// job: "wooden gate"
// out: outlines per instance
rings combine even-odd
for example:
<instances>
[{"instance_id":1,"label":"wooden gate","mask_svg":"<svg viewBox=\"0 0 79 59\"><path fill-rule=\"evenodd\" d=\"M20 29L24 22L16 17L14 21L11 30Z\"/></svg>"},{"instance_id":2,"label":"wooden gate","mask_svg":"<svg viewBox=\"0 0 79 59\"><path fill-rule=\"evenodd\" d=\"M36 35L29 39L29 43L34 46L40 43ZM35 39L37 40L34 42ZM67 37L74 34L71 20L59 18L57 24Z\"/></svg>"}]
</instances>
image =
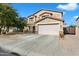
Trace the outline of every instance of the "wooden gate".
<instances>
[{"instance_id":1,"label":"wooden gate","mask_svg":"<svg viewBox=\"0 0 79 59\"><path fill-rule=\"evenodd\" d=\"M75 35L76 33L76 27L65 27L64 30L64 34L70 34Z\"/></svg>"}]
</instances>

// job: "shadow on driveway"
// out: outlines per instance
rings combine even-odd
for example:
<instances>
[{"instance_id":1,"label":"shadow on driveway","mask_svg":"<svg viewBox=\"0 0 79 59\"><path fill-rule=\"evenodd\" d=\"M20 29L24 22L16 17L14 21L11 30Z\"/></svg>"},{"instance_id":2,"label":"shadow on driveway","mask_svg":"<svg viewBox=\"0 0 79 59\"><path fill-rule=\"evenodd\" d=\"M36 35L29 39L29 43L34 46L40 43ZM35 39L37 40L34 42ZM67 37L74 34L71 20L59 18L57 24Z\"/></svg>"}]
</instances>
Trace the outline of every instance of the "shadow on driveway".
<instances>
[{"instance_id":1,"label":"shadow on driveway","mask_svg":"<svg viewBox=\"0 0 79 59\"><path fill-rule=\"evenodd\" d=\"M14 52L10 52L6 51L1 48L0 49L0 56L20 56L20 55Z\"/></svg>"}]
</instances>

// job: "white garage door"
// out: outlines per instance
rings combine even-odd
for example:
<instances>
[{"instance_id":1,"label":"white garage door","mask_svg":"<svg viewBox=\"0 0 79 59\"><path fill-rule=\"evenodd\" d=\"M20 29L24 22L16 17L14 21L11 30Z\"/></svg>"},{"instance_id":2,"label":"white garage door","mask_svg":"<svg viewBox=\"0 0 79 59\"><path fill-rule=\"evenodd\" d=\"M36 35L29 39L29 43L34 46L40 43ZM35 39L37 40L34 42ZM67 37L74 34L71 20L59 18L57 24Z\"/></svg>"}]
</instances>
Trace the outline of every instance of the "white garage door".
<instances>
[{"instance_id":1,"label":"white garage door","mask_svg":"<svg viewBox=\"0 0 79 59\"><path fill-rule=\"evenodd\" d=\"M59 24L52 24L50 25L39 25L38 28L38 34L51 35L59 35L59 32L60 28Z\"/></svg>"}]
</instances>

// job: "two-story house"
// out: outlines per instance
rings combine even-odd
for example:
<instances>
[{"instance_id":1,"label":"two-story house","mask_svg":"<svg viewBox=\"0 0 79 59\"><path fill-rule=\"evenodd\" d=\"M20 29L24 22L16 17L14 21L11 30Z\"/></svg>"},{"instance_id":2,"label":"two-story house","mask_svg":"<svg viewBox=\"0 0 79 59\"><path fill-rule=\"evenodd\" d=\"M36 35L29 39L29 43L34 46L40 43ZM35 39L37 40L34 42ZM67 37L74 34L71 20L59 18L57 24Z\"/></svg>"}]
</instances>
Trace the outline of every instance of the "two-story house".
<instances>
[{"instance_id":1,"label":"two-story house","mask_svg":"<svg viewBox=\"0 0 79 59\"><path fill-rule=\"evenodd\" d=\"M43 34L47 35L45 34L49 35L50 34L55 35L59 35L59 32L62 31L63 33L63 24L64 24L62 19L63 15L63 12L58 11L46 10L43 9L35 13L30 16L27 17L27 21L28 27L30 32L34 32L39 34Z\"/></svg>"}]
</instances>

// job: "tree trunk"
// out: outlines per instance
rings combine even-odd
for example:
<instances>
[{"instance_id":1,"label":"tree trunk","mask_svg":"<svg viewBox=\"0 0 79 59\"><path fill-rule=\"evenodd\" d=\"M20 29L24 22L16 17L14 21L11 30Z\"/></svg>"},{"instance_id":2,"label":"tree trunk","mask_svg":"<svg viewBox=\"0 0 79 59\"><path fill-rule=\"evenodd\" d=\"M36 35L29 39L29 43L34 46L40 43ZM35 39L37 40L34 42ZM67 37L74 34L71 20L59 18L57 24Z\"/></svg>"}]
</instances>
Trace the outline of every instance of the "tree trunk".
<instances>
[{"instance_id":1,"label":"tree trunk","mask_svg":"<svg viewBox=\"0 0 79 59\"><path fill-rule=\"evenodd\" d=\"M0 29L0 36L2 33L2 27L4 26L1 26Z\"/></svg>"},{"instance_id":2,"label":"tree trunk","mask_svg":"<svg viewBox=\"0 0 79 59\"><path fill-rule=\"evenodd\" d=\"M0 29L0 36L1 34L1 27Z\"/></svg>"},{"instance_id":3,"label":"tree trunk","mask_svg":"<svg viewBox=\"0 0 79 59\"><path fill-rule=\"evenodd\" d=\"M7 26L7 30L5 31L9 32L9 26Z\"/></svg>"},{"instance_id":4,"label":"tree trunk","mask_svg":"<svg viewBox=\"0 0 79 59\"><path fill-rule=\"evenodd\" d=\"M9 26L7 26L6 29L6 35L9 31Z\"/></svg>"},{"instance_id":5,"label":"tree trunk","mask_svg":"<svg viewBox=\"0 0 79 59\"><path fill-rule=\"evenodd\" d=\"M3 26L3 34L6 34L6 26Z\"/></svg>"}]
</instances>

